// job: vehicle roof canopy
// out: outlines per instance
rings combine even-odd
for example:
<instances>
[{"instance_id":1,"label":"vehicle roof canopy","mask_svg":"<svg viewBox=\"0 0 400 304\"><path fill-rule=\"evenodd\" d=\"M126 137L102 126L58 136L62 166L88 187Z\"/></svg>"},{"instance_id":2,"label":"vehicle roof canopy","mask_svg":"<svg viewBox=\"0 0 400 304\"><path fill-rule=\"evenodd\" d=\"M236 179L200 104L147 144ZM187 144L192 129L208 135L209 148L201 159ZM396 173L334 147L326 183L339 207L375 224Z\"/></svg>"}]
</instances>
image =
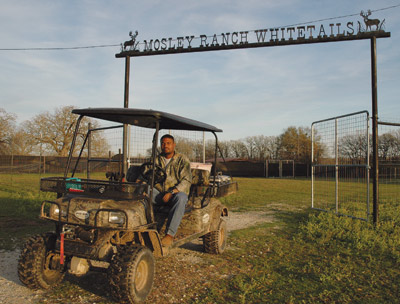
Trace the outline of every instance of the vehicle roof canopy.
<instances>
[{"instance_id":1,"label":"vehicle roof canopy","mask_svg":"<svg viewBox=\"0 0 400 304\"><path fill-rule=\"evenodd\" d=\"M201 122L176 115L164 112L152 110L125 108L87 108L85 109L76 109L72 110L72 113L84 116L110 121L133 125L148 128L156 129L156 122L159 121L159 128L163 129L186 130L197 131L222 132L222 130L210 125Z\"/></svg>"}]
</instances>

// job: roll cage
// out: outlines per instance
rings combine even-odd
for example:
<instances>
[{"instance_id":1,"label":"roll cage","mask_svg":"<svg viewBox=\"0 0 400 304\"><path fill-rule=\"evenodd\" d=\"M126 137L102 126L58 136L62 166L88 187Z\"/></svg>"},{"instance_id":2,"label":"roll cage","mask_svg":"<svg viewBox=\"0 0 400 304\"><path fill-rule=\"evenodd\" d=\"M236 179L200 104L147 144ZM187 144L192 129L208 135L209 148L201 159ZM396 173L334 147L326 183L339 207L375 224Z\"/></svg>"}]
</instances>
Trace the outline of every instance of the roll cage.
<instances>
[{"instance_id":1,"label":"roll cage","mask_svg":"<svg viewBox=\"0 0 400 304\"><path fill-rule=\"evenodd\" d=\"M218 138L216 133L223 131L211 125L187 118L172 114L160 111L128 108L87 108L85 109L74 109L72 113L79 115L76 125L74 134L63 178L67 178L71 163L73 153L80 124L83 117L89 117L122 124L154 129L155 131L152 142L152 148L151 161L154 165L156 161L159 133L160 130L181 130L211 132L215 138L215 143L214 164L217 163L218 143ZM76 165L72 173L71 178L75 173L76 167L80 159L88 138L89 131L85 138L80 151ZM215 179L217 175L216 170L217 165L214 165L211 173L214 187L216 186ZM152 197L154 185L154 171L153 169L150 187L149 197ZM122 177L128 172L121 172L119 183L123 182ZM123 159L124 164L120 168L127 168L126 159ZM214 191L208 188L207 195L212 195ZM153 218L152 213L149 218ZM124 145L127 143L124 140Z\"/></svg>"},{"instance_id":2,"label":"roll cage","mask_svg":"<svg viewBox=\"0 0 400 304\"><path fill-rule=\"evenodd\" d=\"M216 142L214 160L216 164L218 145L218 138L216 134L218 132L222 132L222 130L208 124L180 116L160 111L140 109L122 108L88 108L84 109L76 109L72 110L72 113L80 115L77 121L75 130L71 145L70 151L65 170L64 177L67 177L70 167L72 156L75 146L76 139L81 121L84 116L128 125L154 129L155 131L153 138L152 153L152 161L155 162L156 153L155 152L157 148L159 131L163 129L172 130L178 130L199 131L210 132L214 135ZM80 152L78 159L79 160L82 154L83 149L87 141L88 135L86 136ZM72 176L75 174L74 169ZM125 163L123 168L126 168ZM212 173L215 175L216 171ZM125 158L123 161L126 162Z\"/></svg>"}]
</instances>

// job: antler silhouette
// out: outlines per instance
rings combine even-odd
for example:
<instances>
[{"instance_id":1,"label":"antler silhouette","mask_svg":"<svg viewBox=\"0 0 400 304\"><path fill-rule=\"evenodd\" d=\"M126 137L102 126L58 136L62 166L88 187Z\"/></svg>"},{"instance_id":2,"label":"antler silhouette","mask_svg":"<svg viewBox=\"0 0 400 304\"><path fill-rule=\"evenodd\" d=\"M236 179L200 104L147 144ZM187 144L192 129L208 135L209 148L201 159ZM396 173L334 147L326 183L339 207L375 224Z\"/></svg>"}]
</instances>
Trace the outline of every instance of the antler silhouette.
<instances>
[{"instance_id":1,"label":"antler silhouette","mask_svg":"<svg viewBox=\"0 0 400 304\"><path fill-rule=\"evenodd\" d=\"M361 11L360 16L362 16L364 20L364 22L366 26L366 30L372 30L372 26L376 26L376 29L374 30L378 30L378 27L380 23L380 20L378 19L369 19L368 16L370 16L372 14L371 10L368 10L367 13L364 13L364 11Z\"/></svg>"}]
</instances>

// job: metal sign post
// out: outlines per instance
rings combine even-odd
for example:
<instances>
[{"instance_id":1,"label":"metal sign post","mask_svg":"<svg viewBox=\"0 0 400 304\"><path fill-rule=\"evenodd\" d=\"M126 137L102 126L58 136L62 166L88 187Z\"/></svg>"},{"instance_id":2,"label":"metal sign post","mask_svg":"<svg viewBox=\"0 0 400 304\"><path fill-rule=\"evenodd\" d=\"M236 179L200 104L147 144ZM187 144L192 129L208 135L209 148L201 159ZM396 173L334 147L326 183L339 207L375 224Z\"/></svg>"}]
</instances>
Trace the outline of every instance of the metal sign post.
<instances>
[{"instance_id":1,"label":"metal sign post","mask_svg":"<svg viewBox=\"0 0 400 304\"><path fill-rule=\"evenodd\" d=\"M378 151L378 114L377 91L377 72L376 49L376 37L371 37L371 76L372 98L372 133L373 155L373 162L372 167L373 171L373 222L376 224L378 221L379 216L378 199L378 182L379 174Z\"/></svg>"},{"instance_id":2,"label":"metal sign post","mask_svg":"<svg viewBox=\"0 0 400 304\"><path fill-rule=\"evenodd\" d=\"M128 154L128 127L130 127L126 124L124 124L123 129L123 150L122 152L123 166L121 174L121 179L123 178L123 174L127 175L126 174L128 169L128 158L127 160ZM125 57L125 78L124 99L124 108L128 108L129 106L129 89L130 67L130 57L128 56L129 57Z\"/></svg>"}]
</instances>

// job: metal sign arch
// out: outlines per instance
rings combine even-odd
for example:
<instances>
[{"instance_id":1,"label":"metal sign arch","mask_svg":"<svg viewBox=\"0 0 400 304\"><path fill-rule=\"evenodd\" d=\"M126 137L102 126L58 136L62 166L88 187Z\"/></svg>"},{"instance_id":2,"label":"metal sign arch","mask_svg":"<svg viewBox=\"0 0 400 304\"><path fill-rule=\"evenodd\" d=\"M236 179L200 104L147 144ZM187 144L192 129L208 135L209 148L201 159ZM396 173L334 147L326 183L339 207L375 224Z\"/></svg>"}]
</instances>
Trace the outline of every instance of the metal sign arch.
<instances>
[{"instance_id":1,"label":"metal sign arch","mask_svg":"<svg viewBox=\"0 0 400 304\"><path fill-rule=\"evenodd\" d=\"M138 31L128 33L131 39L121 44L121 52L116 54L116 58L125 58L125 76L124 99L124 107L129 108L130 57L135 57L215 51L282 46L360 40L370 39L371 43L371 80L372 102L372 144L373 148L372 163L373 191L373 222L378 223L378 131L377 72L376 38L389 38L391 33L385 31L385 20L369 19L372 11L368 10L367 12L361 11L360 15L363 19L365 26L359 21L349 21L344 24L340 23L320 24L313 24L273 28L250 31L242 31L208 35L201 35L197 37L193 35L176 37L166 37L141 41L137 40ZM124 142L127 142L128 127L124 124ZM123 151L124 160L127 155L127 151ZM128 168L124 168L125 173Z\"/></svg>"}]
</instances>

